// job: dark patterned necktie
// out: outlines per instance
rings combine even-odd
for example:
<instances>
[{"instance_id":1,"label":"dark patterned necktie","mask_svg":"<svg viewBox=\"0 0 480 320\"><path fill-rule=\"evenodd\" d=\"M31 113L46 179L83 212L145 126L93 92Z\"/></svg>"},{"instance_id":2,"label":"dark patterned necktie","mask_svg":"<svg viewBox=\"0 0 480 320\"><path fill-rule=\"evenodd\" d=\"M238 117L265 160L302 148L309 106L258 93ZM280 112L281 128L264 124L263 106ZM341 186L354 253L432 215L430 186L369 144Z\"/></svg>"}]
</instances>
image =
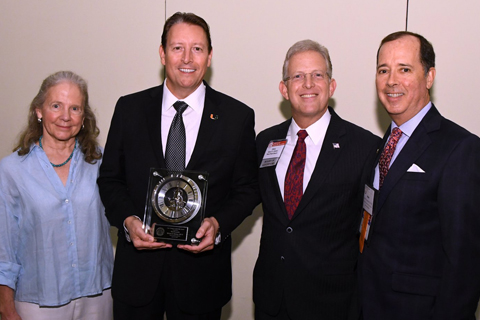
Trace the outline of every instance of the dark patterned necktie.
<instances>
[{"instance_id":1,"label":"dark patterned necktie","mask_svg":"<svg viewBox=\"0 0 480 320\"><path fill-rule=\"evenodd\" d=\"M290 220L294 214L303 195L303 179L306 156L306 145L304 139L309 135L305 130L300 130L297 132L298 138L286 175L284 193L284 203Z\"/></svg>"},{"instance_id":2,"label":"dark patterned necktie","mask_svg":"<svg viewBox=\"0 0 480 320\"><path fill-rule=\"evenodd\" d=\"M181 171L185 170L186 139L185 128L183 121L182 113L185 111L188 106L185 102L181 101L176 101L173 106L177 111L172 121L168 136L165 154L165 158L166 164L167 169L175 171Z\"/></svg>"},{"instance_id":3,"label":"dark patterned necktie","mask_svg":"<svg viewBox=\"0 0 480 320\"><path fill-rule=\"evenodd\" d=\"M379 169L380 173L379 188L381 188L390 166L390 163L396 148L396 146L403 132L397 127L392 130L389 139L380 157L379 162Z\"/></svg>"}]
</instances>

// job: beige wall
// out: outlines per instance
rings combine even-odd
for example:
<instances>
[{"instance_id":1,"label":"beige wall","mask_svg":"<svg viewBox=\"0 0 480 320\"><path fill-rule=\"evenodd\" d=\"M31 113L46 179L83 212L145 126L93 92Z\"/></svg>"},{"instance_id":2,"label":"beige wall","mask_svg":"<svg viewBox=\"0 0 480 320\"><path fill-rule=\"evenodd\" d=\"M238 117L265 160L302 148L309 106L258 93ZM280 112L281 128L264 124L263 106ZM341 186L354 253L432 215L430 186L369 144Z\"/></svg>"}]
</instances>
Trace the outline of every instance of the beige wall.
<instances>
[{"instance_id":1,"label":"beige wall","mask_svg":"<svg viewBox=\"0 0 480 320\"><path fill-rule=\"evenodd\" d=\"M0 137L0 158L8 155L21 128L25 123L27 109L41 82L48 74L61 69L71 69L86 78L90 87L91 102L96 112L101 132L100 141L104 144L114 106L118 96L160 84L162 71L158 55L160 36L165 18L177 11L196 12L210 23L214 50L211 72L208 79L212 86L250 105L256 112L256 132L282 121L289 116L287 105L277 90L284 56L289 46L298 40L309 38L320 42L329 48L333 64L333 74L339 84L331 103L341 116L381 136L388 125L388 118L377 101L374 84L376 49L382 37L391 32L405 29L405 0L364 0L323 1L313 0L229 0L118 0L114 1L100 0L69 1L59 0L27 1L23 0L0 0ZM478 17L480 6L478 0L451 1L447 0L410 0L409 30L423 34L433 43L437 54L437 77L433 91L433 99L441 113L478 135L480 130L477 124L480 114L476 105L476 95L479 85L480 64L476 61L480 56L480 21ZM253 216L235 231L233 260L234 276L234 292L232 301L224 311L224 319L237 320L252 320L253 306L251 299L251 276L258 249L261 225L261 209L257 208Z\"/></svg>"}]
</instances>

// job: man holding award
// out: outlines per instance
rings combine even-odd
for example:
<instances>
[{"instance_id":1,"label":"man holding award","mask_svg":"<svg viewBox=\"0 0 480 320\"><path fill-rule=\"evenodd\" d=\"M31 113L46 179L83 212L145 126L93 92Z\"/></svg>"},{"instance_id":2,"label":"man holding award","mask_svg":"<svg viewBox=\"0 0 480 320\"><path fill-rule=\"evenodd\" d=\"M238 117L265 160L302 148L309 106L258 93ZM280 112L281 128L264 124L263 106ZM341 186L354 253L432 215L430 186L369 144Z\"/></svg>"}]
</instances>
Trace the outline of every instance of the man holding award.
<instances>
[{"instance_id":1,"label":"man holding award","mask_svg":"<svg viewBox=\"0 0 480 320\"><path fill-rule=\"evenodd\" d=\"M231 244L230 233L249 215L260 200L257 183L254 122L254 111L244 104L211 88L203 79L213 56L208 24L202 18L190 13L177 13L166 20L159 53L166 72L166 79L162 85L122 97L117 102L108 136L98 182L107 217L119 231L112 287L115 319L163 319L164 314L173 319L220 319L221 309L231 298Z\"/></svg>"}]
</instances>

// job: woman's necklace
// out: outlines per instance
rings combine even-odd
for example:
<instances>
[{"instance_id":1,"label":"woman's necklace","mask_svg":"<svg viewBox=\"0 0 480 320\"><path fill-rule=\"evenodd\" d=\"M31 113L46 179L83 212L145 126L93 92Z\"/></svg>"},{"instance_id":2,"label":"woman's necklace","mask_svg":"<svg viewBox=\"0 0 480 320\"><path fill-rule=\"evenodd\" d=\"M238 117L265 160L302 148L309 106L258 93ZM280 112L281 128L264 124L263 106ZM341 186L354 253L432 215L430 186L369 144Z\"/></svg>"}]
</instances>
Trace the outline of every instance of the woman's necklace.
<instances>
[{"instance_id":1,"label":"woman's necklace","mask_svg":"<svg viewBox=\"0 0 480 320\"><path fill-rule=\"evenodd\" d=\"M61 167L68 163L71 159L73 156L75 150L77 146L77 138L75 138L75 145L73 150L72 151L72 152L66 161L60 164L53 164L51 161L50 164L54 167ZM43 150L42 142L43 134L39 139L39 145L42 150Z\"/></svg>"}]
</instances>

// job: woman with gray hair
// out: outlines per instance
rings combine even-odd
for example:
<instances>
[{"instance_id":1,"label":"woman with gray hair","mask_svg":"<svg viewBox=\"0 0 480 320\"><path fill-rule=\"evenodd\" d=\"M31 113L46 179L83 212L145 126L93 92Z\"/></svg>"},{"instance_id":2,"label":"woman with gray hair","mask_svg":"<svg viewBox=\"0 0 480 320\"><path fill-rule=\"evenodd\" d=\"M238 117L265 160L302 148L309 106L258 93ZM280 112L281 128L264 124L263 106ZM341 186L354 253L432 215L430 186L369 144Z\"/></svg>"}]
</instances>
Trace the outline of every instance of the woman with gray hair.
<instances>
[{"instance_id":1,"label":"woman with gray hair","mask_svg":"<svg viewBox=\"0 0 480 320\"><path fill-rule=\"evenodd\" d=\"M88 102L87 84L82 78L70 71L61 71L51 75L44 80L38 93L31 103L28 118L28 125L21 134L13 153L0 161L0 314L2 320L19 319L51 320L82 319L104 320L112 318L112 303L110 291L113 262L113 252L109 234L109 225L104 214L104 208L99 196L96 181L103 152L97 142L98 131L96 120Z\"/></svg>"}]
</instances>

